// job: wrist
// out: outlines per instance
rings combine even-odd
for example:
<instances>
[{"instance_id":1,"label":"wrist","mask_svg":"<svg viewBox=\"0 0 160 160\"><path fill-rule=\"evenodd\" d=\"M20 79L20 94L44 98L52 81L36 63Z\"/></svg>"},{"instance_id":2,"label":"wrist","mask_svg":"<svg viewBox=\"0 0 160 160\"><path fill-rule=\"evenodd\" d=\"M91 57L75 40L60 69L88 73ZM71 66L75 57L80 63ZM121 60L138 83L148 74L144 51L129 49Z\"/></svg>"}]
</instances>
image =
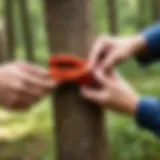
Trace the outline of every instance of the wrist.
<instances>
[{"instance_id":1,"label":"wrist","mask_svg":"<svg viewBox=\"0 0 160 160\"><path fill-rule=\"evenodd\" d=\"M116 112L120 112L118 113L123 114L129 115L134 117L136 115L137 109L140 99L140 98L139 96L135 94L136 95L132 95L129 97L124 98L126 99L121 99L119 102L111 104L112 107L110 109Z\"/></svg>"},{"instance_id":2,"label":"wrist","mask_svg":"<svg viewBox=\"0 0 160 160\"><path fill-rule=\"evenodd\" d=\"M121 101L121 104L117 104L117 111L123 114L126 114L134 117L136 114L137 109L140 99L140 97L136 94L134 95L129 96L131 97L126 97L123 102L123 104Z\"/></svg>"},{"instance_id":3,"label":"wrist","mask_svg":"<svg viewBox=\"0 0 160 160\"><path fill-rule=\"evenodd\" d=\"M136 114L137 109L139 101L140 101L140 97L138 95L134 95L128 102L126 109L126 113L134 117Z\"/></svg>"},{"instance_id":4,"label":"wrist","mask_svg":"<svg viewBox=\"0 0 160 160\"><path fill-rule=\"evenodd\" d=\"M132 51L133 56L138 55L142 55L146 53L147 51L147 43L144 36L140 35L139 35L135 36L135 37L131 39L130 43L131 45L132 50L133 48L133 53Z\"/></svg>"}]
</instances>

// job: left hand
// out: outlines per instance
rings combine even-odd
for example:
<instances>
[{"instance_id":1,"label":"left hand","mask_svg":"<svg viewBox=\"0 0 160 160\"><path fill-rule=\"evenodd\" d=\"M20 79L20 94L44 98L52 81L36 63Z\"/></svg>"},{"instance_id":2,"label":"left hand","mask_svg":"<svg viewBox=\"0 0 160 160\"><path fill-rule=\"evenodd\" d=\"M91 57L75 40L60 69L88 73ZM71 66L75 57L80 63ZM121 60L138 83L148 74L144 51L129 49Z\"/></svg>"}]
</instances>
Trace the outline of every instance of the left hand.
<instances>
[{"instance_id":1,"label":"left hand","mask_svg":"<svg viewBox=\"0 0 160 160\"><path fill-rule=\"evenodd\" d=\"M96 80L101 86L101 89L96 89L85 86L82 87L81 91L83 96L87 99L102 106L107 106L112 110L119 111L123 113L128 113L126 114L134 115L136 111L137 107L137 104L139 100L139 96L137 94L128 83L117 74L115 73L109 73L106 75L98 69L94 72L94 73Z\"/></svg>"},{"instance_id":2,"label":"left hand","mask_svg":"<svg viewBox=\"0 0 160 160\"><path fill-rule=\"evenodd\" d=\"M33 64L29 64L21 62L11 62L13 63L8 63L0 66L0 105L4 106L6 109L13 110L22 110L30 108L32 105L36 103L41 99L48 93L49 93L53 90L52 89L56 87L56 83L49 77L48 72L44 70L40 67Z\"/></svg>"}]
</instances>

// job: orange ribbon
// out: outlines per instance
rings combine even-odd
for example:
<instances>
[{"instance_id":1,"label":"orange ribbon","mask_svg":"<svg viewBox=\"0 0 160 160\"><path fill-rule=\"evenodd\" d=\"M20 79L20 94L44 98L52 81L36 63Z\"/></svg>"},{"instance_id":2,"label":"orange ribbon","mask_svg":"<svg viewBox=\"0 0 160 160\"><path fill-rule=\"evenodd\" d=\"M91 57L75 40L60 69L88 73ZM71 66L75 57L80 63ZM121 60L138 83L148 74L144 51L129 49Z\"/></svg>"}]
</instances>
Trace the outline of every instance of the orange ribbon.
<instances>
[{"instance_id":1,"label":"orange ribbon","mask_svg":"<svg viewBox=\"0 0 160 160\"><path fill-rule=\"evenodd\" d=\"M93 78L91 73L87 70L87 61L71 55L69 54L61 54L50 58L49 63L49 73L52 78L59 83L62 84L62 83L71 82L77 83L79 85L89 85L93 82Z\"/></svg>"}]
</instances>

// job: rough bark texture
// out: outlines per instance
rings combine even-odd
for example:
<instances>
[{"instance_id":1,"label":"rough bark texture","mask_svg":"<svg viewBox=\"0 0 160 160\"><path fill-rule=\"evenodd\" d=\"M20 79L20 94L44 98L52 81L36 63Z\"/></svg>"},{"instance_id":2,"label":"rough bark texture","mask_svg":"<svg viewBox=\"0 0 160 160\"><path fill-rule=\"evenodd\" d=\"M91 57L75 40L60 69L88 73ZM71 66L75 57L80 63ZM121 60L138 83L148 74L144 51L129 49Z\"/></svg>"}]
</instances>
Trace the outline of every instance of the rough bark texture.
<instances>
[{"instance_id":1,"label":"rough bark texture","mask_svg":"<svg viewBox=\"0 0 160 160\"><path fill-rule=\"evenodd\" d=\"M14 59L15 55L15 42L14 27L14 17L13 19L14 14L14 10L13 5L14 7L14 1L10 0L4 0L5 8L5 16L6 20L5 23L6 21L5 25L6 31L7 43L7 47L8 59L10 60Z\"/></svg>"},{"instance_id":2,"label":"rough bark texture","mask_svg":"<svg viewBox=\"0 0 160 160\"><path fill-rule=\"evenodd\" d=\"M18 1L20 9L21 22L23 30L23 34L25 45L25 47L27 58L29 61L35 61L34 52L33 42L30 25L29 16L28 5L28 1L26 0L20 0Z\"/></svg>"},{"instance_id":3,"label":"rough bark texture","mask_svg":"<svg viewBox=\"0 0 160 160\"><path fill-rule=\"evenodd\" d=\"M65 84L57 89L55 96L56 123L57 133L57 145L58 149L57 158L59 160L107 160L106 151L107 153L106 145L104 125L103 117L103 113L99 106L96 105L84 100L80 95L78 86L71 84ZM72 53L81 56L85 56L89 48L92 41L92 31L91 6L91 0L46 0L46 12L47 24L48 36L50 51L52 54L61 52Z\"/></svg>"},{"instance_id":4,"label":"rough bark texture","mask_svg":"<svg viewBox=\"0 0 160 160\"><path fill-rule=\"evenodd\" d=\"M117 34L118 32L117 14L116 1L117 0L107 0L107 6L109 21L109 30L111 34Z\"/></svg>"},{"instance_id":5,"label":"rough bark texture","mask_svg":"<svg viewBox=\"0 0 160 160\"><path fill-rule=\"evenodd\" d=\"M150 1L152 2L152 8L153 12L152 10L153 14L153 20L155 21L159 21L160 19L160 1L158 0L154 0Z\"/></svg>"}]
</instances>

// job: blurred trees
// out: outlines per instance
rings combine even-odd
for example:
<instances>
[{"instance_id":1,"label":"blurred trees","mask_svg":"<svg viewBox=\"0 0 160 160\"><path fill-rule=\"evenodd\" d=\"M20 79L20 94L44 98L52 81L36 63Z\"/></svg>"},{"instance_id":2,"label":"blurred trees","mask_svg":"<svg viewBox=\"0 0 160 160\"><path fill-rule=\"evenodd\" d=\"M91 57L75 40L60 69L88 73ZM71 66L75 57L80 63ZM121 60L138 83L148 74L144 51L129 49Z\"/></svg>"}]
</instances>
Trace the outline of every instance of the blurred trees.
<instances>
[{"instance_id":1,"label":"blurred trees","mask_svg":"<svg viewBox=\"0 0 160 160\"><path fill-rule=\"evenodd\" d=\"M15 56L15 39L14 24L15 24L14 19L15 21L14 16L14 1L10 0L4 0L5 14L5 20L6 24L5 22L6 32L7 46L7 50L8 58L9 60L13 60Z\"/></svg>"},{"instance_id":2,"label":"blurred trees","mask_svg":"<svg viewBox=\"0 0 160 160\"><path fill-rule=\"evenodd\" d=\"M146 15L148 10L147 9L147 5L146 0L137 0L138 4L137 2L137 12L138 10L137 14L138 12L137 17L138 15L137 20L137 24L138 30L140 30L144 29L144 28L147 24L147 19Z\"/></svg>"},{"instance_id":3,"label":"blurred trees","mask_svg":"<svg viewBox=\"0 0 160 160\"><path fill-rule=\"evenodd\" d=\"M31 61L35 61L34 49L33 42L33 34L31 29L30 16L28 5L28 0L18 0L19 6L19 8L21 23L23 31L23 37L25 48L25 49L27 60Z\"/></svg>"},{"instance_id":4,"label":"blurred trees","mask_svg":"<svg viewBox=\"0 0 160 160\"><path fill-rule=\"evenodd\" d=\"M117 2L116 4L117 0L107 0L106 3L107 1L106 6L107 4L108 15L109 23L108 21L109 28L109 32L112 34L117 34L118 32L118 26L117 11Z\"/></svg>"},{"instance_id":5,"label":"blurred trees","mask_svg":"<svg viewBox=\"0 0 160 160\"><path fill-rule=\"evenodd\" d=\"M5 25L3 20L1 17L0 22L0 63L3 62L8 59L7 49L7 45L6 32Z\"/></svg>"},{"instance_id":6,"label":"blurred trees","mask_svg":"<svg viewBox=\"0 0 160 160\"><path fill-rule=\"evenodd\" d=\"M160 20L160 1L158 0L152 0L151 3L152 1L152 5L151 5L153 12L153 21L158 22L156 21Z\"/></svg>"},{"instance_id":7,"label":"blurred trees","mask_svg":"<svg viewBox=\"0 0 160 160\"><path fill-rule=\"evenodd\" d=\"M7 47L8 58L6 59L12 60L16 58L16 46L20 44L17 43L16 43L20 34L21 34L21 30L17 30L17 21L22 23L18 23L20 24L22 29L25 52L28 61L35 61L35 56L33 42L33 33L31 32L30 13L29 15L28 1L24 0L15 0L17 1L9 0L4 0L4 10L5 16L4 16L6 24L5 22L6 33ZM17 6L19 7L19 11L18 9L19 14L15 14L17 13ZM18 32L18 36L17 34ZM19 43L21 44L23 43Z\"/></svg>"}]
</instances>

